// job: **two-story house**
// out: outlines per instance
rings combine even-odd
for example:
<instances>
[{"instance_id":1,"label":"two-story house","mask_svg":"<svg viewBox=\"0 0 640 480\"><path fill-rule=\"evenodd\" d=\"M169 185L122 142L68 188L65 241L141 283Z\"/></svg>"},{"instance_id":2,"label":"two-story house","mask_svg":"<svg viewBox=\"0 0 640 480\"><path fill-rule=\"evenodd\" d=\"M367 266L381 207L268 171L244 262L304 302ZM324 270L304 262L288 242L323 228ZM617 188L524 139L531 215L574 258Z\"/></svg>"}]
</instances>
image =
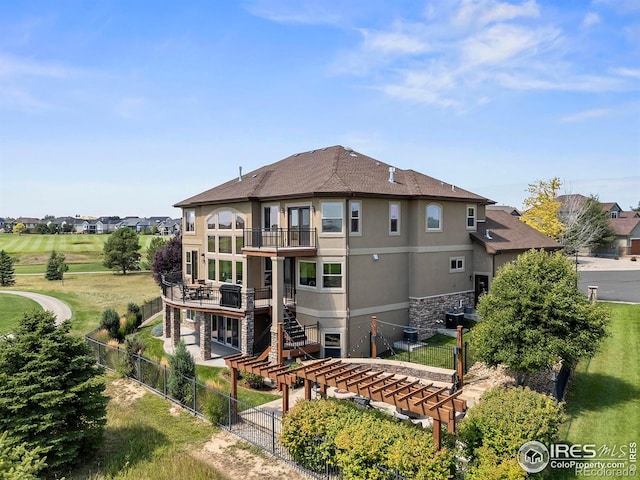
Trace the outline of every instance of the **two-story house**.
<instances>
[{"instance_id":1,"label":"two-story house","mask_svg":"<svg viewBox=\"0 0 640 480\"><path fill-rule=\"evenodd\" d=\"M419 327L421 339L436 332L449 308L473 304L477 293L488 288L494 272L488 266L492 255L472 238L485 218L485 207L494 201L413 170L400 169L340 145L297 154L243 175L176 204L182 211L183 272L181 278L167 279L163 292L166 309L164 334L178 342L181 309L198 324L203 357L209 358L209 339L250 354L260 354L270 345L272 361L309 352L325 356L369 356L371 315L376 315L379 322L397 327L398 340L406 326Z\"/></svg>"}]
</instances>

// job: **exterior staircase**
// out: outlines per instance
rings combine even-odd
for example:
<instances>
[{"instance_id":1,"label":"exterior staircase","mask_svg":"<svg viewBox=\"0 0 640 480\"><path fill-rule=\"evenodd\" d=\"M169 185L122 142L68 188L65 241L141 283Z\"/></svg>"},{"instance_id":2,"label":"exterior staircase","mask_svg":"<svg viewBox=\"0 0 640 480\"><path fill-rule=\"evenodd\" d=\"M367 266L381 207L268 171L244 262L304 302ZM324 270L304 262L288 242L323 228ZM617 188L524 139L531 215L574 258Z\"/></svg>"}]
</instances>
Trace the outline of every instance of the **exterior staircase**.
<instances>
[{"instance_id":1,"label":"exterior staircase","mask_svg":"<svg viewBox=\"0 0 640 480\"><path fill-rule=\"evenodd\" d=\"M283 326L285 337L285 342L288 347L294 347L304 346L307 342L307 337L304 329L300 324L287 306L284 306L284 319Z\"/></svg>"}]
</instances>

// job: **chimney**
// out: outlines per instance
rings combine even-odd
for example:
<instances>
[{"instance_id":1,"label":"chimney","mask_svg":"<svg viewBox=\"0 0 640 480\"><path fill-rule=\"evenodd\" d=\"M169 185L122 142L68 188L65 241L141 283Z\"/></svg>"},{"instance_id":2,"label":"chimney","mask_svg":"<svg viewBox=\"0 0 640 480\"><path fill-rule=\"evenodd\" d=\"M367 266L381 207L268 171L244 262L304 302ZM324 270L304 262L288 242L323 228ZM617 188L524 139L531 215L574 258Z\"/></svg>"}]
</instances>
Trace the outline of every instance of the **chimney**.
<instances>
[{"instance_id":1,"label":"chimney","mask_svg":"<svg viewBox=\"0 0 640 480\"><path fill-rule=\"evenodd\" d=\"M390 166L389 169L389 183L393 183L395 182L394 177L395 169L396 171L395 167Z\"/></svg>"},{"instance_id":2,"label":"chimney","mask_svg":"<svg viewBox=\"0 0 640 480\"><path fill-rule=\"evenodd\" d=\"M238 181L241 182L242 180L242 166L239 166L239 174Z\"/></svg>"}]
</instances>

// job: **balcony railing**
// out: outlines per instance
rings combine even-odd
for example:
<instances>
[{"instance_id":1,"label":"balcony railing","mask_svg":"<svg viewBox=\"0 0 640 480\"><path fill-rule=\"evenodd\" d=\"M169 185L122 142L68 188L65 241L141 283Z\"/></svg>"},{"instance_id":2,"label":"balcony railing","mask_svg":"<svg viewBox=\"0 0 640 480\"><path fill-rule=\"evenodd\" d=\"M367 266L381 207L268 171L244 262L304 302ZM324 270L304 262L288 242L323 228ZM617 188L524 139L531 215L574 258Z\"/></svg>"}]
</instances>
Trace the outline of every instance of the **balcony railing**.
<instances>
[{"instance_id":1,"label":"balcony railing","mask_svg":"<svg viewBox=\"0 0 640 480\"><path fill-rule=\"evenodd\" d=\"M288 229L279 228L270 230L260 229L244 229L244 248L286 249L294 249L298 248L307 249L316 249L316 229L306 229L294 228Z\"/></svg>"}]
</instances>

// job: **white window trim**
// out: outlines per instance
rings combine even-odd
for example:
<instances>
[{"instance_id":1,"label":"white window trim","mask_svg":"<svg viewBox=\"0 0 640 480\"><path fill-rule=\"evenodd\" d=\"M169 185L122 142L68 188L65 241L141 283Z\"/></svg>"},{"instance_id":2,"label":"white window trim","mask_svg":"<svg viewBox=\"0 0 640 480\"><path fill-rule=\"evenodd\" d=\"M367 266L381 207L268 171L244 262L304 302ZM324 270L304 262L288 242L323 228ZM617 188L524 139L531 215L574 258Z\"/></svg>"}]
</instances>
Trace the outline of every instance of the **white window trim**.
<instances>
[{"instance_id":1,"label":"white window trim","mask_svg":"<svg viewBox=\"0 0 640 480\"><path fill-rule=\"evenodd\" d=\"M213 231L217 230L217 213L213 213L207 217L205 221L206 230L209 231ZM209 223L213 223L214 227L215 228L209 228Z\"/></svg>"},{"instance_id":2,"label":"white window trim","mask_svg":"<svg viewBox=\"0 0 640 480\"><path fill-rule=\"evenodd\" d=\"M336 330L331 329L327 330L323 330L321 335L321 339L323 351L324 355L324 349L327 348L333 349L340 348L341 354L344 346L344 339L345 333L340 330ZM331 335L340 335L340 347L332 346L326 346L326 334Z\"/></svg>"},{"instance_id":3,"label":"white window trim","mask_svg":"<svg viewBox=\"0 0 640 480\"><path fill-rule=\"evenodd\" d=\"M338 292L344 291L345 285L345 275L344 262L341 260L337 260L333 261L329 260L326 260L321 263L320 276L320 288L325 291ZM342 279L340 287L324 287L324 264L341 264L341 272L340 276ZM318 270L316 270L316 283L318 283ZM338 276L336 275L329 275L332 276Z\"/></svg>"},{"instance_id":4,"label":"white window trim","mask_svg":"<svg viewBox=\"0 0 640 480\"><path fill-rule=\"evenodd\" d=\"M466 229L471 231L475 231L477 228L477 206L475 205L470 204L466 206L465 213L465 221ZM469 227L468 222L469 218L473 218L473 225ZM474 213L473 217L469 216L469 209L470 209L473 208Z\"/></svg>"},{"instance_id":5,"label":"white window trim","mask_svg":"<svg viewBox=\"0 0 640 480\"><path fill-rule=\"evenodd\" d=\"M277 213L277 224L276 228L280 228L281 221L280 214L280 209L279 211L280 206L277 204L263 204L261 208L261 224L260 226L262 231L271 231L272 226L268 229L264 227L266 218L265 217L265 210L267 207L270 208L276 208Z\"/></svg>"},{"instance_id":6,"label":"white window trim","mask_svg":"<svg viewBox=\"0 0 640 480\"><path fill-rule=\"evenodd\" d=\"M358 200L359 201L352 201L348 204L350 205L348 222L349 226L349 236L362 236L362 202ZM351 205L356 204L358 205L358 211L359 215L358 218L358 230L353 232L351 228L352 222L352 216Z\"/></svg>"},{"instance_id":7,"label":"white window trim","mask_svg":"<svg viewBox=\"0 0 640 480\"><path fill-rule=\"evenodd\" d=\"M317 291L319 288L318 281L319 283L318 274L319 272L318 267L319 263L321 266L320 262L301 259L297 262L296 269L296 283L299 288L304 289L308 289L312 291ZM302 262L307 263L311 263L315 264L316 268L316 277L314 286L301 284L300 281L300 265Z\"/></svg>"},{"instance_id":8,"label":"white window trim","mask_svg":"<svg viewBox=\"0 0 640 480\"><path fill-rule=\"evenodd\" d=\"M396 236L401 234L401 202L389 202L388 219L388 231L389 235ZM391 231L391 222L392 218L391 215L392 205L397 205L398 207L397 230L398 231Z\"/></svg>"},{"instance_id":9,"label":"white window trim","mask_svg":"<svg viewBox=\"0 0 640 480\"><path fill-rule=\"evenodd\" d=\"M452 273L461 273L465 272L465 257L463 256L460 256L456 257L449 257L449 272ZM455 261L456 263L456 268L452 268L451 266L451 262L452 262ZM461 262L461 267L457 267L458 262Z\"/></svg>"},{"instance_id":10,"label":"white window trim","mask_svg":"<svg viewBox=\"0 0 640 480\"><path fill-rule=\"evenodd\" d=\"M444 210L441 204L431 202L427 204L425 208L425 232L443 232L443 212ZM440 212L439 227L437 228L428 228L428 210L430 206L438 207Z\"/></svg>"},{"instance_id":11,"label":"white window trim","mask_svg":"<svg viewBox=\"0 0 640 480\"><path fill-rule=\"evenodd\" d=\"M336 200L328 200L320 202L320 223L319 228L321 236L343 236L345 229L345 222L344 201ZM323 220L324 219L323 212L323 204L339 204L341 209L341 230L338 232L323 232ZM326 217L329 218L335 218L333 217Z\"/></svg>"},{"instance_id":12,"label":"white window trim","mask_svg":"<svg viewBox=\"0 0 640 480\"><path fill-rule=\"evenodd\" d=\"M197 229L196 225L197 221L195 211L195 209L185 209L183 215L183 222L184 220L183 230L186 235L196 235L196 231ZM187 230L189 212L193 214L193 230Z\"/></svg>"}]
</instances>

